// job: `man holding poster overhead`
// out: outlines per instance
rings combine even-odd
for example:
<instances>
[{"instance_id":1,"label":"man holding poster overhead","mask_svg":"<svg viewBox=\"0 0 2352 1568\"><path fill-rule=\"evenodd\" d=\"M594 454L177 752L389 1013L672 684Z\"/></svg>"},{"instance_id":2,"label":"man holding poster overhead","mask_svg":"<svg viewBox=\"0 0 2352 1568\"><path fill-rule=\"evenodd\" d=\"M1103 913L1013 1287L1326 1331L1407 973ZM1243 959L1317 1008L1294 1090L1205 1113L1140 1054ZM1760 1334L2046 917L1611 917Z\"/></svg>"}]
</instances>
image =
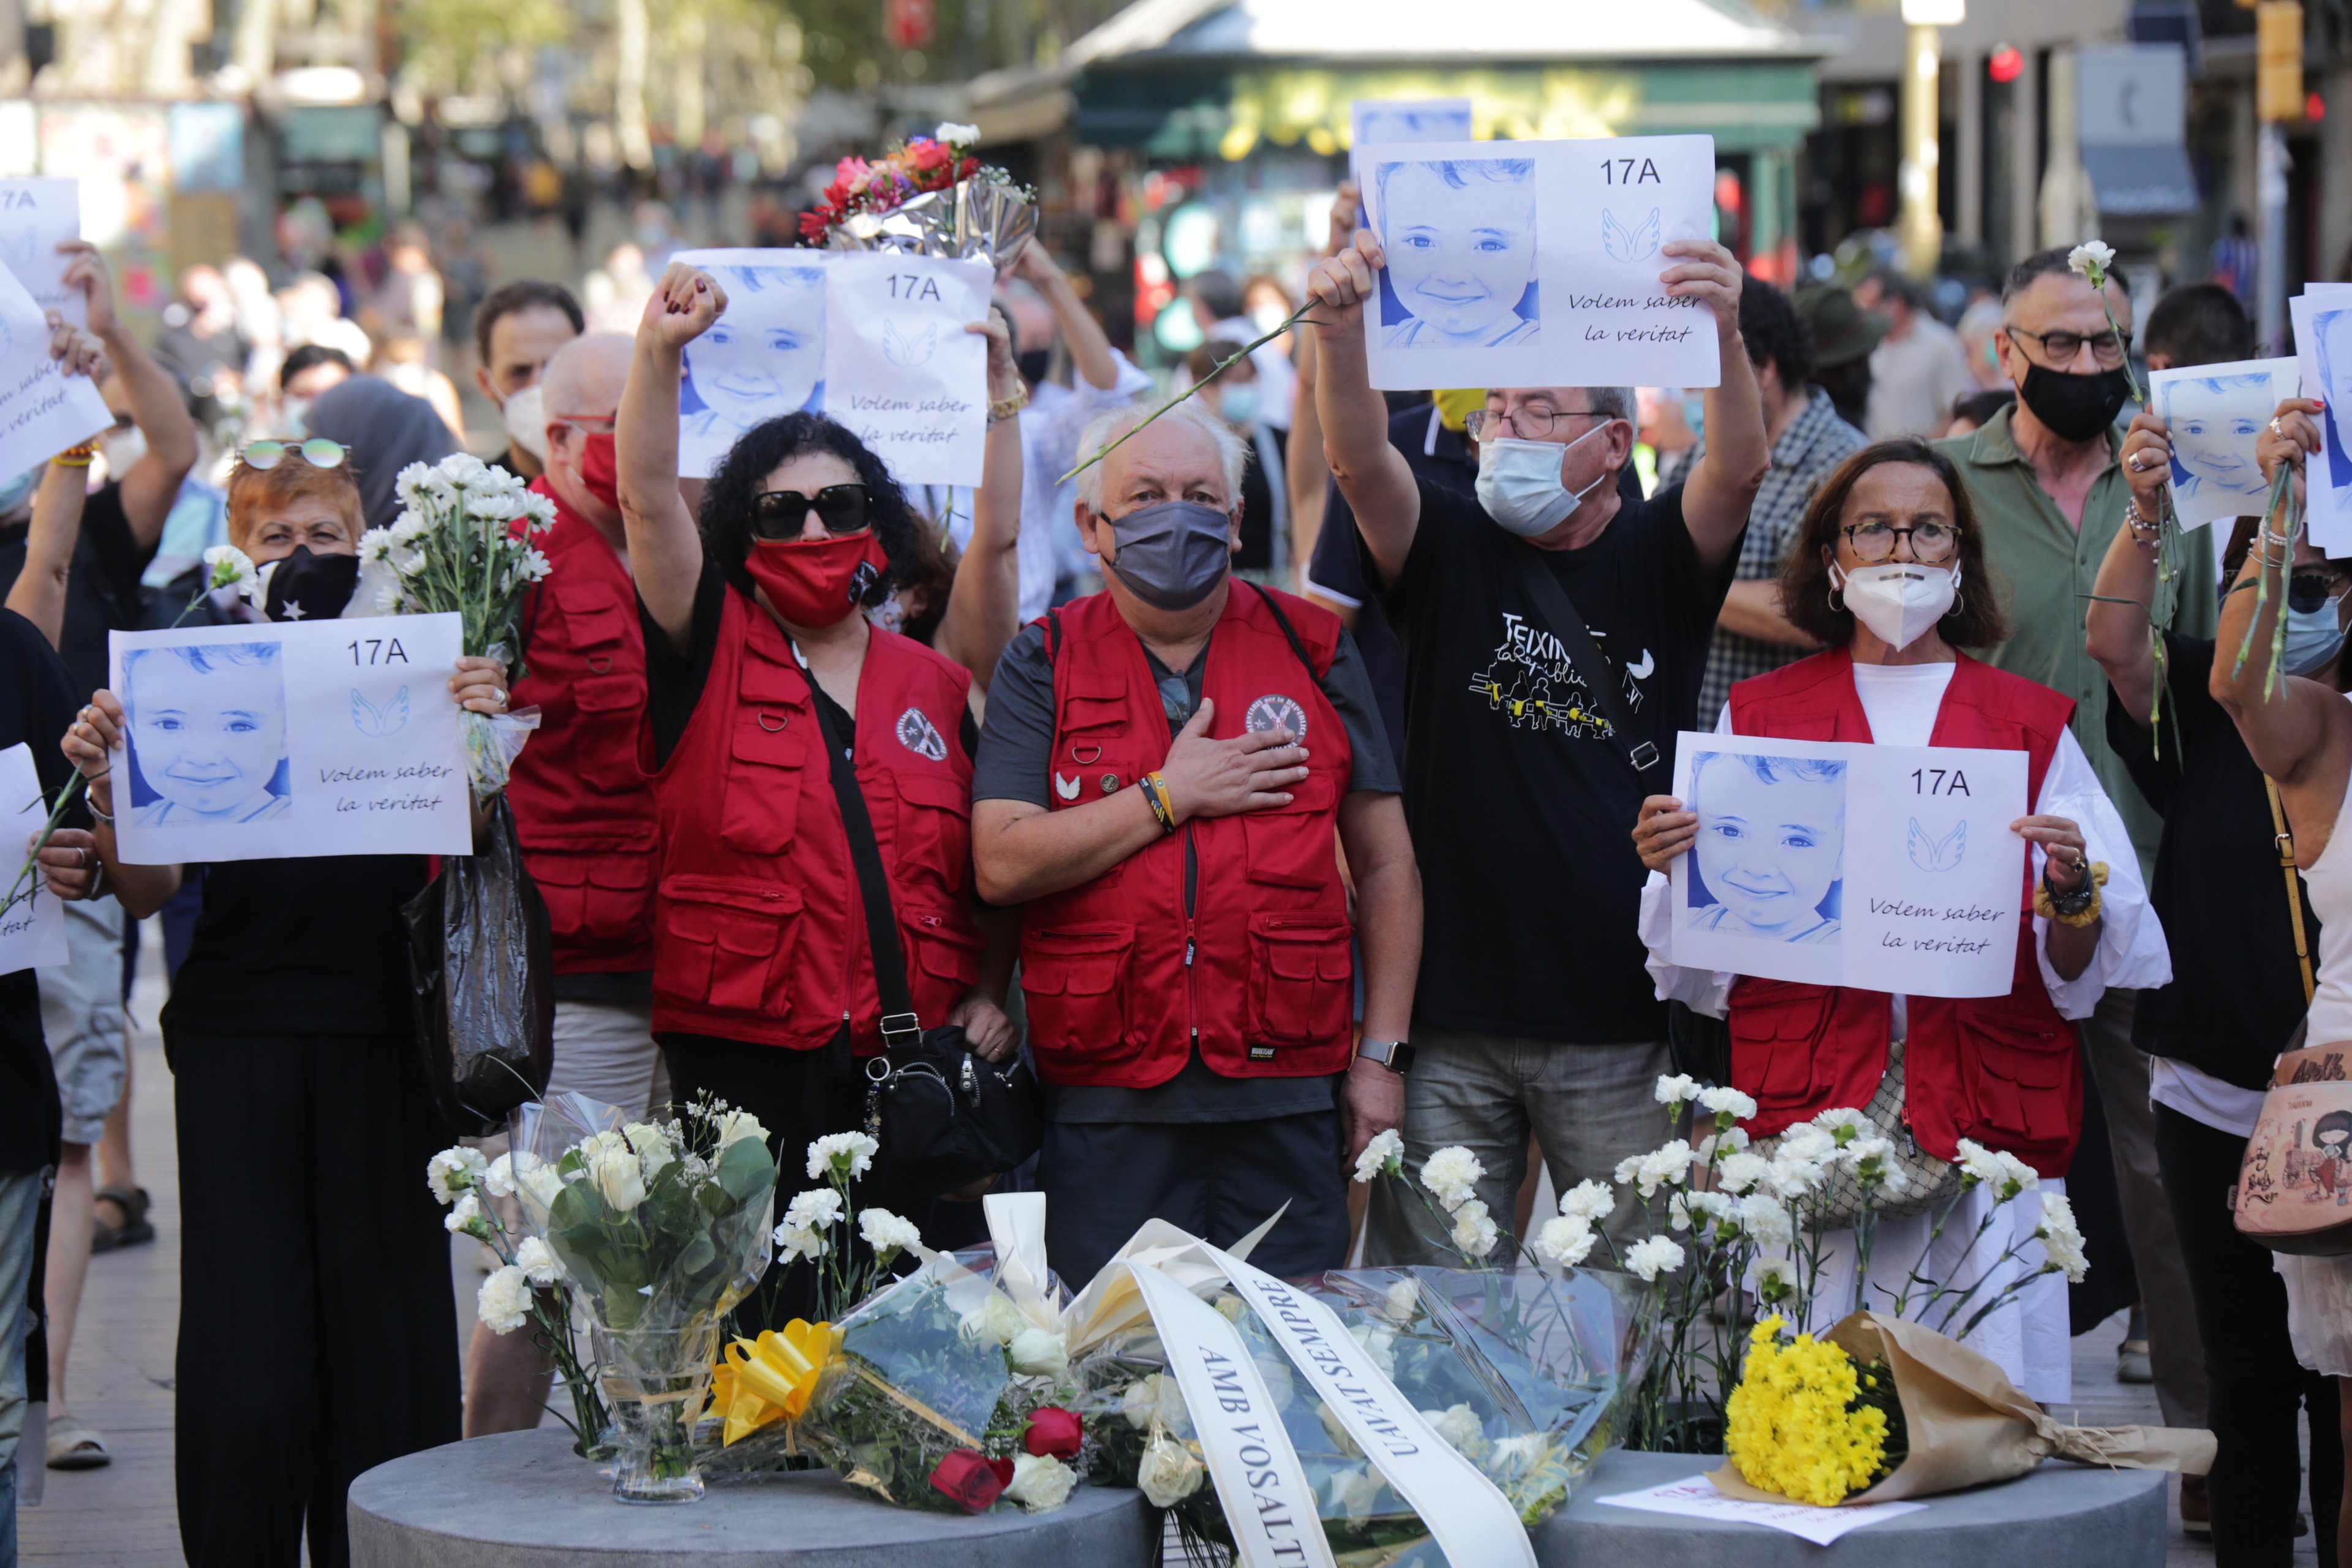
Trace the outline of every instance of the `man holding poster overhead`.
<instances>
[{"instance_id":1,"label":"man holding poster overhead","mask_svg":"<svg viewBox=\"0 0 2352 1568\"><path fill-rule=\"evenodd\" d=\"M1469 1145L1486 1168L1478 1194L1495 1214L1511 1213L1532 1129L1560 1191L1655 1144L1654 1080L1668 1063L1664 1018L1644 972L1634 922L1643 870L1622 835L1642 798L1671 777L1674 734L1691 723L1711 632L1768 457L1760 395L1737 323L1743 273L1729 251L1707 239L1667 239L1656 253L1656 291L1712 337L1720 386L1706 394L1710 448L1685 483L1646 501L1628 500L1615 485L1634 442L1633 394L1626 386L1497 386L1469 421L1480 452L1475 499L1419 479L1385 437L1385 406L1370 376L1365 314L1390 261L1380 236L1369 229L1309 276L1318 332L1318 404L1330 465L1406 650L1405 806L1425 879L1427 919L1404 1126L1410 1164L1444 1144ZM1374 1258L1422 1260L1406 1216L1375 1195ZM1589 363L1575 333L1545 333L1542 363L1568 377ZM1611 1226L1633 1223L1630 1201Z\"/></svg>"}]
</instances>

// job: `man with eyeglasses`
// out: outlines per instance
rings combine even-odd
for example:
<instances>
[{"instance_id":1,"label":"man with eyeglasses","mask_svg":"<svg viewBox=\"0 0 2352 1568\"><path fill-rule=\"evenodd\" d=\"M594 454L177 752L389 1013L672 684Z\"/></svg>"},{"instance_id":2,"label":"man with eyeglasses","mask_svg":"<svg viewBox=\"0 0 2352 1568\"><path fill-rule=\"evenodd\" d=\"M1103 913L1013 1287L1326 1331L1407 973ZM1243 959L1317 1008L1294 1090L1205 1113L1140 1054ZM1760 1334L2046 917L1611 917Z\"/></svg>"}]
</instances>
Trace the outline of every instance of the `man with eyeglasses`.
<instances>
[{"instance_id":1,"label":"man with eyeglasses","mask_svg":"<svg viewBox=\"0 0 2352 1568\"><path fill-rule=\"evenodd\" d=\"M1995 353L2020 392L2019 401L1972 433L1937 444L1963 474L1983 534L1987 560L2009 591L2011 637L1979 657L2074 700L2074 731L2130 833L2145 879L2153 881L2162 820L2134 784L2106 725L2110 682L2088 647L2084 622L2110 543L2134 515L2145 518L2152 542L2161 458L2130 451L2116 422L2130 395L2131 300L2112 279L2105 297L2068 266L2068 250L2054 247L2027 258L2012 269L2002 289L2003 325L1994 335ZM2082 1032L2105 1114L2152 1343L2170 1364L2157 1391L2171 1423L2203 1424L2203 1387L2191 1354L2196 1331L2183 1269L2155 1173L2148 1057L2132 1043L2138 992L2110 987ZM2179 552L2175 634L2210 639L2216 621L2213 553L2200 535ZM2131 493L2137 484L2148 497L2137 512Z\"/></svg>"},{"instance_id":2,"label":"man with eyeglasses","mask_svg":"<svg viewBox=\"0 0 2352 1568\"><path fill-rule=\"evenodd\" d=\"M1368 229L1309 275L1318 336L1318 405L1330 466L1406 652L1404 801L1424 883L1426 934L1414 1016L1415 1072L1406 1079L1405 1138L1409 1168L1443 1144L1466 1144L1482 1163L1478 1197L1497 1218L1511 1215L1532 1130L1559 1191L1656 1145L1654 1080L1669 1065L1663 1009L1646 973L1636 922L1643 870L1622 826L1672 773L1675 734L1692 726L1712 629L1769 457L1761 397L1738 325L1743 272L1727 249L1707 241L1670 241L1659 281L1715 333L1723 384L1705 394L1710 449L1687 479L1646 501L1625 500L1615 485L1635 439L1631 389L1580 386L1496 388L1468 423L1480 452L1475 497L1417 479L1385 436L1384 405L1368 376L1361 312L1386 258ZM1441 1251L1377 1190L1370 1251L1387 1260L1437 1261ZM1631 1200L1608 1223L1622 1237L1641 1212Z\"/></svg>"},{"instance_id":3,"label":"man with eyeglasses","mask_svg":"<svg viewBox=\"0 0 2352 1568\"><path fill-rule=\"evenodd\" d=\"M575 1089L638 1117L669 1096L651 1025L657 816L650 781L638 764L637 742L647 695L646 655L616 489L614 416L631 363L632 339L603 331L575 338L554 351L534 387L543 403L545 468L530 488L555 501L556 522L535 542L550 561L550 575L529 590L521 620L525 674L514 682L513 707L538 706L541 725L515 762L508 791L526 862L550 910L556 1003L549 1094ZM465 1430L468 1436L537 1426L548 1384L548 1365L529 1335L495 1335L478 1328L469 1353Z\"/></svg>"}]
</instances>

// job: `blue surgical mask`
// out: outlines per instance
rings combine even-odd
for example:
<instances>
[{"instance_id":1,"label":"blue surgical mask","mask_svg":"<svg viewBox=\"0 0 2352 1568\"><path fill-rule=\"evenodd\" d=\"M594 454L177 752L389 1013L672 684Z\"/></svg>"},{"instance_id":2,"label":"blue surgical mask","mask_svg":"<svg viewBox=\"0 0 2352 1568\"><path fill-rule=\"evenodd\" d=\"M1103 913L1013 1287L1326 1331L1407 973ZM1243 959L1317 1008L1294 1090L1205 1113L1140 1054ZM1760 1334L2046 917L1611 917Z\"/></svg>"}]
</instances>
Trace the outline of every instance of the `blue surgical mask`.
<instances>
[{"instance_id":1,"label":"blue surgical mask","mask_svg":"<svg viewBox=\"0 0 2352 1568\"><path fill-rule=\"evenodd\" d=\"M2342 595L2338 594L2309 612L2287 606L2287 623L2281 665L2290 675L2311 676L2333 660L2345 642L2347 635L2339 615Z\"/></svg>"},{"instance_id":2,"label":"blue surgical mask","mask_svg":"<svg viewBox=\"0 0 2352 1568\"><path fill-rule=\"evenodd\" d=\"M0 484L0 516L5 516L25 504L41 478L46 465L37 465L15 478Z\"/></svg>"},{"instance_id":3,"label":"blue surgical mask","mask_svg":"<svg viewBox=\"0 0 2352 1568\"><path fill-rule=\"evenodd\" d=\"M1249 426L1255 422L1259 413L1261 401L1258 388L1253 384L1237 384L1223 389L1220 409L1227 421L1239 426Z\"/></svg>"},{"instance_id":4,"label":"blue surgical mask","mask_svg":"<svg viewBox=\"0 0 2352 1568\"><path fill-rule=\"evenodd\" d=\"M1566 454L1608 426L1604 422L1565 444L1493 437L1480 441L1480 468L1474 487L1477 500L1497 524L1522 538L1536 538L1553 531L1581 507L1587 497L1612 476L1608 468L1573 493L1566 489L1561 478Z\"/></svg>"}]
</instances>

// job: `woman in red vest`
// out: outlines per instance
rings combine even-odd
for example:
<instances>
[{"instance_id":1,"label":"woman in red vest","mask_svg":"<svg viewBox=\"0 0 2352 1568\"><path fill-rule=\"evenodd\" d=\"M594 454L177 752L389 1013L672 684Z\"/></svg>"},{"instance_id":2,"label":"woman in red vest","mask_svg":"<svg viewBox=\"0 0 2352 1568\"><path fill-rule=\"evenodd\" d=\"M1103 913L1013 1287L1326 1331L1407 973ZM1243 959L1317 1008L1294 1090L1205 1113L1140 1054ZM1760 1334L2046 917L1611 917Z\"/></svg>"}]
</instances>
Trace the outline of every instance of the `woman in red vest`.
<instances>
[{"instance_id":1,"label":"woman in red vest","mask_svg":"<svg viewBox=\"0 0 2352 1568\"><path fill-rule=\"evenodd\" d=\"M881 1005L829 735L844 747L885 871L919 1026L962 1025L980 1054L1001 1061L1017 1044L1003 1008L1013 930L985 937L976 918L970 847L972 722L969 670L858 614L908 579L919 526L883 462L845 427L815 414L793 413L756 425L737 441L706 486L698 526L679 494L677 463L681 353L725 310L726 294L708 273L677 264L646 308L616 423L619 502L648 639L647 746L660 824L652 1026L681 1100L708 1091L757 1113L776 1141L784 1178L778 1205L806 1185L801 1150L813 1138L862 1125L866 1080L851 1061L883 1049ZM1002 323L986 326L992 399L1020 386ZM863 1198L921 1222L933 1194L893 1192L877 1184ZM1020 462L1017 426L1008 418L990 432L987 463Z\"/></svg>"},{"instance_id":2,"label":"woman in red vest","mask_svg":"<svg viewBox=\"0 0 2352 1568\"><path fill-rule=\"evenodd\" d=\"M1728 1019L1733 1084L1758 1104L1746 1131L1763 1139L1831 1108L1867 1106L1902 1045L1906 1121L1922 1151L1949 1162L1965 1138L2032 1165L2044 1191L2061 1191L2080 1132L2082 1081L2075 1019L2088 1016L2105 987L2162 984L2170 962L2126 830L2070 728L2072 700L1957 651L1997 644L2009 634L1966 491L1951 462L1924 441L1883 441L1850 458L1817 492L1779 580L1784 614L1830 650L1734 686L1717 731L1815 741L2024 751L2032 813L2011 823L2031 851L2019 894L2017 969L2008 995L1957 1000L1682 971L1670 963L1665 868L1698 838L1698 817L1671 795L1645 800L1633 838L1653 875L1643 899L1643 926L1661 994ZM1880 1224L1864 1304L1889 1310L1906 1277L1973 1282L2041 1223L2039 1194L2023 1193L1982 1229L1998 1194L1979 1185L1934 1237L1936 1213ZM2071 1397L2068 1306L2063 1276L2045 1273L1967 1335L2032 1397L2046 1402ZM1823 1329L1854 1300L1851 1234L1832 1237L1821 1300ZM1726 901L1735 918L1775 920L1761 883L1756 900ZM1816 912L1834 919L1834 887Z\"/></svg>"}]
</instances>

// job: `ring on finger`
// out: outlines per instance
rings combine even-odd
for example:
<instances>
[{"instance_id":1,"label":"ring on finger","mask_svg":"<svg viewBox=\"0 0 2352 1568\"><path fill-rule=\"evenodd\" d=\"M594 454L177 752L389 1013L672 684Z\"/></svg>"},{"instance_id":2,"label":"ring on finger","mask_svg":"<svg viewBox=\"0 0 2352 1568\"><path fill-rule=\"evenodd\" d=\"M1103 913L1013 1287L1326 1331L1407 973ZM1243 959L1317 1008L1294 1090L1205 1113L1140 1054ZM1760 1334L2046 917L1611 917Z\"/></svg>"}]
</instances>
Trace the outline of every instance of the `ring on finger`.
<instances>
[{"instance_id":1,"label":"ring on finger","mask_svg":"<svg viewBox=\"0 0 2352 1568\"><path fill-rule=\"evenodd\" d=\"M2275 416L2268 421L2268 426L2273 435L2284 436L2284 431L2279 418Z\"/></svg>"}]
</instances>

